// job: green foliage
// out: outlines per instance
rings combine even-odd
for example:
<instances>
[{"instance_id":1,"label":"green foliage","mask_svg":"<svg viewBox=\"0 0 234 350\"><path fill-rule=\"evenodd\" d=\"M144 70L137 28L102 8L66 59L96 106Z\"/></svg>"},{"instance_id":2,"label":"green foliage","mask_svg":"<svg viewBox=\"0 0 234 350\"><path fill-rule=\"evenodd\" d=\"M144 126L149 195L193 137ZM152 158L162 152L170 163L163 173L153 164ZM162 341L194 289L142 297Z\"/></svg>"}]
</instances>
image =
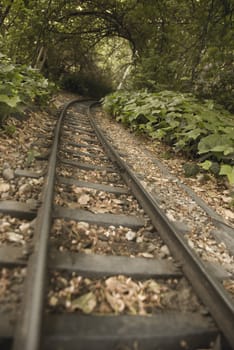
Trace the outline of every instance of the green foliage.
<instances>
[{"instance_id":1,"label":"green foliage","mask_svg":"<svg viewBox=\"0 0 234 350\"><path fill-rule=\"evenodd\" d=\"M195 176L199 173L200 169L200 168L197 164L189 163L185 163L183 166L185 176L187 177L191 177Z\"/></svg>"},{"instance_id":2,"label":"green foliage","mask_svg":"<svg viewBox=\"0 0 234 350\"><path fill-rule=\"evenodd\" d=\"M29 166L35 161L36 157L40 155L40 154L37 150L33 149L30 149L28 152L28 153L26 161L27 166Z\"/></svg>"},{"instance_id":3,"label":"green foliage","mask_svg":"<svg viewBox=\"0 0 234 350\"><path fill-rule=\"evenodd\" d=\"M38 67L49 77L59 82L64 73L77 71L89 73L94 62L102 71L109 73L108 77L116 86L121 80L128 65L132 67L131 73L125 81L125 86L137 89L146 88L153 92L168 89L177 91L194 93L200 98L211 98L222 104L232 112L234 108L234 91L233 87L234 77L234 33L233 18L234 4L233 0L209 0L205 1L169 0L94 0L90 1L74 0L66 1L2 0L0 7L0 50L8 55L15 61ZM42 60L38 59L43 51Z\"/></svg>"},{"instance_id":4,"label":"green foliage","mask_svg":"<svg viewBox=\"0 0 234 350\"><path fill-rule=\"evenodd\" d=\"M230 165L224 164L222 165L221 166L220 173L218 174L222 175L226 175L231 185L232 184L233 186L234 182L234 167Z\"/></svg>"},{"instance_id":5,"label":"green foliage","mask_svg":"<svg viewBox=\"0 0 234 350\"><path fill-rule=\"evenodd\" d=\"M16 127L13 125L4 125L2 129L2 131L0 131L0 133L3 133L9 136L10 137L12 137L14 134L16 130Z\"/></svg>"},{"instance_id":6,"label":"green foliage","mask_svg":"<svg viewBox=\"0 0 234 350\"><path fill-rule=\"evenodd\" d=\"M234 1L189 1L183 0L179 2L172 0L153 1L144 2L144 15L140 14L142 18L141 30L136 40L139 53L135 61L135 69L132 73L132 88L142 89L146 88L153 92L168 89L178 91L195 93L200 98L211 98L223 105L230 111L234 111L234 43L233 39L234 35L233 19ZM134 13L137 17L137 10L138 4Z\"/></svg>"},{"instance_id":7,"label":"green foliage","mask_svg":"<svg viewBox=\"0 0 234 350\"><path fill-rule=\"evenodd\" d=\"M210 170L213 174L227 175L229 181L232 181L233 172L229 170L234 168L234 116L219 106L214 104L212 100L200 101L190 94L177 93L170 91L164 91L156 93L147 93L146 91L130 92L121 91L108 96L104 100L104 107L106 111L114 115L118 121L120 121L129 126L134 130L146 133L152 138L161 140L172 146L176 152L181 151L188 156L197 159L201 154L204 161L200 166L205 170Z\"/></svg>"},{"instance_id":8,"label":"green foliage","mask_svg":"<svg viewBox=\"0 0 234 350\"><path fill-rule=\"evenodd\" d=\"M23 65L14 64L7 57L0 53L0 124L2 124L3 120L9 115L16 113L22 113L24 106L32 102L35 102L39 104L45 103L50 95L52 87L44 77L38 72L30 67Z\"/></svg>"}]
</instances>

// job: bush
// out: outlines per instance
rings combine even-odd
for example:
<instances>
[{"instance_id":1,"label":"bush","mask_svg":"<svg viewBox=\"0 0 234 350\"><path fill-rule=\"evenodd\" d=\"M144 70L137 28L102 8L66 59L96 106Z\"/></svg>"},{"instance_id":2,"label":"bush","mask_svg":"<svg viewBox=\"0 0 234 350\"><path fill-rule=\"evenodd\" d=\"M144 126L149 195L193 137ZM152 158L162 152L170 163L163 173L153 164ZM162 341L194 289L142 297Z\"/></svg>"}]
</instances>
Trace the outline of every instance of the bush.
<instances>
[{"instance_id":1,"label":"bush","mask_svg":"<svg viewBox=\"0 0 234 350\"><path fill-rule=\"evenodd\" d=\"M46 102L50 96L52 91L53 85L49 83L47 79L46 79L36 70L24 65L13 64L10 59L0 53L0 124L2 124L4 119L9 115L17 113L21 114L25 106L33 102L38 104L42 104Z\"/></svg>"},{"instance_id":2,"label":"bush","mask_svg":"<svg viewBox=\"0 0 234 350\"><path fill-rule=\"evenodd\" d=\"M199 101L192 94L185 94L168 91L164 91L157 93L148 93L145 91L137 92L117 92L104 98L104 108L115 116L117 120L129 125L132 129L146 133L152 138L161 140L174 147L175 151L181 151L190 157L202 159L201 167L207 170L212 169L214 163L218 163L220 167L219 175L227 175L230 183L234 183L234 116L219 106L214 104L212 100Z\"/></svg>"}]
</instances>

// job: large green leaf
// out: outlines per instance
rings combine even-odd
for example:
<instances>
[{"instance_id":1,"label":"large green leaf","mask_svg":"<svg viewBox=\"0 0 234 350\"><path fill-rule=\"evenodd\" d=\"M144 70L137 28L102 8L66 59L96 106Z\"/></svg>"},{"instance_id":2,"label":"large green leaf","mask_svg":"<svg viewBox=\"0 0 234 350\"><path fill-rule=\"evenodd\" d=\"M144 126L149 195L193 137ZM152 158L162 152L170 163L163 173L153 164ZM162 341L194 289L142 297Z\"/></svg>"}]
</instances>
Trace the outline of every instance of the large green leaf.
<instances>
[{"instance_id":1,"label":"large green leaf","mask_svg":"<svg viewBox=\"0 0 234 350\"><path fill-rule=\"evenodd\" d=\"M230 184L234 184L234 166L229 165L225 164L222 164L220 170L219 175L226 175L230 183Z\"/></svg>"},{"instance_id":2,"label":"large green leaf","mask_svg":"<svg viewBox=\"0 0 234 350\"><path fill-rule=\"evenodd\" d=\"M208 160L204 161L205 162L198 164L205 170L209 170L211 168L212 164L212 162Z\"/></svg>"},{"instance_id":3,"label":"large green leaf","mask_svg":"<svg viewBox=\"0 0 234 350\"><path fill-rule=\"evenodd\" d=\"M198 152L199 154L203 154L211 151L216 152L220 152L224 153L229 152L233 145L232 141L228 139L226 135L214 134L202 138L198 145ZM229 153L232 153L232 149L231 152Z\"/></svg>"},{"instance_id":4,"label":"large green leaf","mask_svg":"<svg viewBox=\"0 0 234 350\"><path fill-rule=\"evenodd\" d=\"M0 102L7 104L8 106L13 108L16 107L19 102L21 102L21 98L20 100L19 96L8 97L7 95L0 95Z\"/></svg>"}]
</instances>

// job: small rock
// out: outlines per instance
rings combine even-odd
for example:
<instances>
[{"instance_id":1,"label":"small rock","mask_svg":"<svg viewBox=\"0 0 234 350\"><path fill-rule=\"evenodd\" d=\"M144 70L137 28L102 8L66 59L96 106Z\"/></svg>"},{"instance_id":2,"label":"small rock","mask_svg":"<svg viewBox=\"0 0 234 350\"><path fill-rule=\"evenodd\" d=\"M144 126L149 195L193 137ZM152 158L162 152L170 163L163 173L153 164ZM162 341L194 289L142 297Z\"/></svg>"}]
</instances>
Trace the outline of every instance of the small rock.
<instances>
[{"instance_id":1,"label":"small rock","mask_svg":"<svg viewBox=\"0 0 234 350\"><path fill-rule=\"evenodd\" d=\"M87 194L83 194L79 197L78 202L80 205L87 205L90 200L90 196Z\"/></svg>"},{"instance_id":2,"label":"small rock","mask_svg":"<svg viewBox=\"0 0 234 350\"><path fill-rule=\"evenodd\" d=\"M161 257L166 257L170 255L170 252L167 246L165 245L163 245L160 249L160 253Z\"/></svg>"},{"instance_id":3,"label":"small rock","mask_svg":"<svg viewBox=\"0 0 234 350\"><path fill-rule=\"evenodd\" d=\"M154 255L146 252L145 252L141 254L142 257L149 258L154 258Z\"/></svg>"},{"instance_id":4,"label":"small rock","mask_svg":"<svg viewBox=\"0 0 234 350\"><path fill-rule=\"evenodd\" d=\"M38 184L37 180L38 181L37 179L30 179L29 178L28 183L33 187Z\"/></svg>"},{"instance_id":5,"label":"small rock","mask_svg":"<svg viewBox=\"0 0 234 350\"><path fill-rule=\"evenodd\" d=\"M0 183L0 193L8 192L10 189L10 185L6 183Z\"/></svg>"},{"instance_id":6,"label":"small rock","mask_svg":"<svg viewBox=\"0 0 234 350\"><path fill-rule=\"evenodd\" d=\"M9 228L11 226L10 223L6 222L2 222L4 223L1 223L1 232L6 232Z\"/></svg>"},{"instance_id":7,"label":"small rock","mask_svg":"<svg viewBox=\"0 0 234 350\"><path fill-rule=\"evenodd\" d=\"M30 205L31 207L32 208L37 207L38 203L38 201L33 198L30 198L26 200L26 203Z\"/></svg>"},{"instance_id":8,"label":"small rock","mask_svg":"<svg viewBox=\"0 0 234 350\"><path fill-rule=\"evenodd\" d=\"M128 231L125 236L128 241L131 241L135 239L136 237L136 233L132 231Z\"/></svg>"},{"instance_id":9,"label":"small rock","mask_svg":"<svg viewBox=\"0 0 234 350\"><path fill-rule=\"evenodd\" d=\"M225 209L224 212L225 218L228 219L234 219L234 212L228 209Z\"/></svg>"},{"instance_id":10,"label":"small rock","mask_svg":"<svg viewBox=\"0 0 234 350\"><path fill-rule=\"evenodd\" d=\"M171 221L176 221L176 220L173 214L171 214L173 213L168 211L166 214L168 219Z\"/></svg>"},{"instance_id":11,"label":"small rock","mask_svg":"<svg viewBox=\"0 0 234 350\"><path fill-rule=\"evenodd\" d=\"M194 247L195 247L193 242L189 239L188 240L188 244L190 248L194 249Z\"/></svg>"},{"instance_id":12,"label":"small rock","mask_svg":"<svg viewBox=\"0 0 234 350\"><path fill-rule=\"evenodd\" d=\"M223 202L228 204L232 202L233 198L232 200L232 197L223 196L221 197Z\"/></svg>"},{"instance_id":13,"label":"small rock","mask_svg":"<svg viewBox=\"0 0 234 350\"><path fill-rule=\"evenodd\" d=\"M4 179L8 181L14 179L14 172L11 168L7 168L3 170L2 175Z\"/></svg>"},{"instance_id":14,"label":"small rock","mask_svg":"<svg viewBox=\"0 0 234 350\"><path fill-rule=\"evenodd\" d=\"M149 253L150 253L154 252L156 248L157 248L154 244L150 243L147 249Z\"/></svg>"},{"instance_id":15,"label":"small rock","mask_svg":"<svg viewBox=\"0 0 234 350\"><path fill-rule=\"evenodd\" d=\"M191 231L190 227L185 223L181 221L175 221L174 224L175 227L180 233L185 234Z\"/></svg>"},{"instance_id":16,"label":"small rock","mask_svg":"<svg viewBox=\"0 0 234 350\"><path fill-rule=\"evenodd\" d=\"M78 232L81 233L86 233L86 232L89 228L89 224L85 222L79 222L77 225Z\"/></svg>"},{"instance_id":17,"label":"small rock","mask_svg":"<svg viewBox=\"0 0 234 350\"><path fill-rule=\"evenodd\" d=\"M21 185L19 189L19 193L21 194L25 194L31 192L32 188L31 185L26 183L26 184Z\"/></svg>"},{"instance_id":18,"label":"small rock","mask_svg":"<svg viewBox=\"0 0 234 350\"><path fill-rule=\"evenodd\" d=\"M1 199L3 200L7 200L9 197L9 192L6 192L1 194Z\"/></svg>"},{"instance_id":19,"label":"small rock","mask_svg":"<svg viewBox=\"0 0 234 350\"><path fill-rule=\"evenodd\" d=\"M26 234L28 231L30 227L30 223L24 223L19 226L19 230L24 234Z\"/></svg>"},{"instance_id":20,"label":"small rock","mask_svg":"<svg viewBox=\"0 0 234 350\"><path fill-rule=\"evenodd\" d=\"M10 164L6 162L3 164L3 169L5 169L10 168Z\"/></svg>"},{"instance_id":21,"label":"small rock","mask_svg":"<svg viewBox=\"0 0 234 350\"><path fill-rule=\"evenodd\" d=\"M22 242L22 237L21 235L14 232L8 232L6 235L9 241L14 242Z\"/></svg>"},{"instance_id":22,"label":"small rock","mask_svg":"<svg viewBox=\"0 0 234 350\"><path fill-rule=\"evenodd\" d=\"M58 299L54 296L52 296L49 300L49 305L52 306L56 306L58 303Z\"/></svg>"},{"instance_id":23,"label":"small rock","mask_svg":"<svg viewBox=\"0 0 234 350\"><path fill-rule=\"evenodd\" d=\"M142 243L144 239L142 238L144 237L139 236L141 237L137 237L136 242L138 243Z\"/></svg>"}]
</instances>

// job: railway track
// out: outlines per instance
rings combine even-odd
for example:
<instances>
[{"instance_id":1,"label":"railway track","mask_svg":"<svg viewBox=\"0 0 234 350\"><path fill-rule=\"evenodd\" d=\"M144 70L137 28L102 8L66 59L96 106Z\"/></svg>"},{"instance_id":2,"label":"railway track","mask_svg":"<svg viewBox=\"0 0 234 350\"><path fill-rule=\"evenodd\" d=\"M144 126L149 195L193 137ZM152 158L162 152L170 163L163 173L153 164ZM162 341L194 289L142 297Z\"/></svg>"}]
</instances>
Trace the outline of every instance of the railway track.
<instances>
[{"instance_id":1,"label":"railway track","mask_svg":"<svg viewBox=\"0 0 234 350\"><path fill-rule=\"evenodd\" d=\"M61 112L52 139L44 142L44 148L50 149L47 173L35 174L24 171L18 172L18 176L37 178L44 176L43 195L33 207L20 203L5 201L0 204L0 210L3 214L29 221L34 220L34 228L30 242L23 249L16 246L0 246L0 260L2 273L14 282L9 287L17 296L7 301L10 306L1 311L0 326L0 348L8 350L71 349L130 349L134 350L161 349L234 349L233 319L234 313L233 302L217 278L209 273L205 266L190 248L178 231L174 229L149 193L144 190L139 181L96 125L91 112L95 105L88 101L73 101L64 106ZM159 258L163 246L167 257ZM46 160L49 156L46 152L40 159Z\"/></svg>"}]
</instances>

